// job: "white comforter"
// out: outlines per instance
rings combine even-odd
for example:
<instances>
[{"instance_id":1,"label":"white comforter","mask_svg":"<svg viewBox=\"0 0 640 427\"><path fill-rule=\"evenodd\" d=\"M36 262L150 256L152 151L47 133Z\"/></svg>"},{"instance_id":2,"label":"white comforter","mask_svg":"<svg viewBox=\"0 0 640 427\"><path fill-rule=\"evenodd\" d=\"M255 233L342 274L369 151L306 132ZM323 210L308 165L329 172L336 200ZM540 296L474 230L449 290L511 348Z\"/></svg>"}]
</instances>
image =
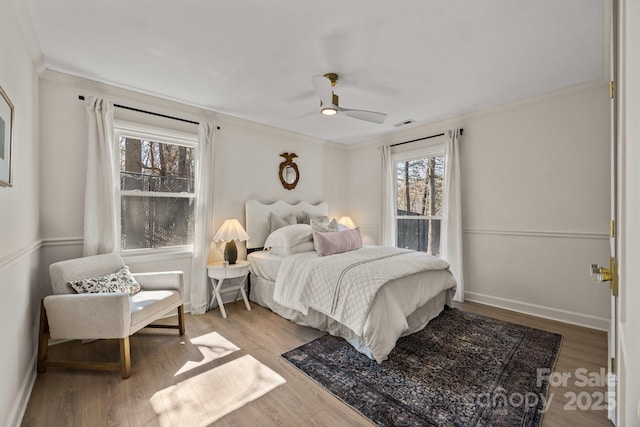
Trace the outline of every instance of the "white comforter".
<instances>
[{"instance_id":1,"label":"white comforter","mask_svg":"<svg viewBox=\"0 0 640 427\"><path fill-rule=\"evenodd\" d=\"M332 318L351 329L358 335L363 335L365 323L376 293L386 282L416 273L431 270L447 270L449 265L446 261L418 252L386 247L368 247L343 254L321 257L315 252L310 252L289 256L282 263L275 283L274 300L284 306L298 311L306 315L311 308ZM450 287L455 286L455 281L438 281L426 289L423 298L430 299Z\"/></svg>"}]
</instances>

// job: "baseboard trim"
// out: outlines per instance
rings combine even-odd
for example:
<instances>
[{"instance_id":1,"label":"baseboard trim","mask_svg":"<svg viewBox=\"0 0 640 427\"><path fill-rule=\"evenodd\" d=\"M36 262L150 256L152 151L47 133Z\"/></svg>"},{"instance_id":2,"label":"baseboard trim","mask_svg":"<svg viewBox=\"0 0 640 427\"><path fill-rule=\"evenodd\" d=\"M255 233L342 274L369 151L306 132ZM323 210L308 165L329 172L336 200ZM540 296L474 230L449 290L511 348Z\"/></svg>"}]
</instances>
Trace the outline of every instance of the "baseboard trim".
<instances>
[{"instance_id":1,"label":"baseboard trim","mask_svg":"<svg viewBox=\"0 0 640 427\"><path fill-rule=\"evenodd\" d=\"M9 421L8 426L15 427L19 427L22 423L26 410L37 376L36 366L37 364L37 348L31 359L29 365L28 373L23 380L18 394L11 409L8 420ZM71 340L58 340L49 343L50 346L66 342ZM185 303L185 313L190 313L191 311L190 303ZM167 313L166 317L175 316L175 313Z\"/></svg>"},{"instance_id":2,"label":"baseboard trim","mask_svg":"<svg viewBox=\"0 0 640 427\"><path fill-rule=\"evenodd\" d=\"M464 234L488 235L499 236L532 237L549 238L585 239L608 240L610 236L606 233L580 232L553 231L539 230L535 231L529 230L508 230L486 229L467 228L462 230Z\"/></svg>"},{"instance_id":3,"label":"baseboard trim","mask_svg":"<svg viewBox=\"0 0 640 427\"><path fill-rule=\"evenodd\" d=\"M469 301L518 312L548 319L590 328L604 331L608 331L609 327L609 319L573 312L556 309L509 299L491 296L467 291L465 294L465 301Z\"/></svg>"},{"instance_id":4,"label":"baseboard trim","mask_svg":"<svg viewBox=\"0 0 640 427\"><path fill-rule=\"evenodd\" d=\"M24 378L18 394L15 400L8 419L9 423L8 425L14 427L19 427L22 422L37 375L36 372L37 350L33 355L29 365L29 373Z\"/></svg>"}]
</instances>

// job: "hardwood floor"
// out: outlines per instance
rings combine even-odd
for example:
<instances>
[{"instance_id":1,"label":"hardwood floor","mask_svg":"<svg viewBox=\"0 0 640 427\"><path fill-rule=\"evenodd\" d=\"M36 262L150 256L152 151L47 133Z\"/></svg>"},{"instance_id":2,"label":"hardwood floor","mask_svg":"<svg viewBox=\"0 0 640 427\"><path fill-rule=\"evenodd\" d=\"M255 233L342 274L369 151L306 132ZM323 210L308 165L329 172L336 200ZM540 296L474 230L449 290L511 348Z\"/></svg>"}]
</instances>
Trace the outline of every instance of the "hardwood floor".
<instances>
[{"instance_id":1,"label":"hardwood floor","mask_svg":"<svg viewBox=\"0 0 640 427\"><path fill-rule=\"evenodd\" d=\"M144 330L131 337L132 376L124 381L118 373L85 372L50 368L46 373L38 375L22 422L22 426L208 426L372 426L370 422L281 358L281 354L321 335L320 331L294 324L255 304L249 312L241 301L226 305L228 318L223 320L218 309L199 316L186 315L187 334L180 338L174 331ZM552 386L549 391L550 406L543 418L542 427L574 426L610 426L605 410L578 410L598 401L600 394L606 392L606 386L581 386L581 367L588 373L597 372L606 365L607 353L606 333L472 303L463 303L459 308L492 317L562 334L564 338L555 372L572 374L565 383ZM50 347L50 357L71 357L94 360L118 360L117 341L101 341L85 344L75 341Z\"/></svg>"},{"instance_id":2,"label":"hardwood floor","mask_svg":"<svg viewBox=\"0 0 640 427\"><path fill-rule=\"evenodd\" d=\"M614 425L607 419L607 412L605 408L607 387L603 384L594 385L597 379L606 379L606 374L601 377L601 368L606 373L607 360L607 332L600 331L509 311L474 303L455 304L462 309L487 316L560 334L564 337L548 393L549 409L543 416L542 427L593 427ZM564 374L566 381L560 378Z\"/></svg>"}]
</instances>

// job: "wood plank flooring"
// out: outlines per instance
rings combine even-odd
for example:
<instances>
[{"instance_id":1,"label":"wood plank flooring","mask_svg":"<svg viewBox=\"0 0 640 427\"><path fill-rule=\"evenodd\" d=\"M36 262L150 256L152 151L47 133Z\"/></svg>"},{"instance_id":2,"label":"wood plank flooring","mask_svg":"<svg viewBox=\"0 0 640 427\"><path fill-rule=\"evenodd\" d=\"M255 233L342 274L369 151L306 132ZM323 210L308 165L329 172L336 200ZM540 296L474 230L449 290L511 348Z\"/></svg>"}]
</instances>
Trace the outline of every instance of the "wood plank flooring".
<instances>
[{"instance_id":1,"label":"wood plank flooring","mask_svg":"<svg viewBox=\"0 0 640 427\"><path fill-rule=\"evenodd\" d=\"M248 312L241 301L226 305L228 318L223 320L218 309L199 316L186 315L187 334L180 338L175 331L144 330L131 337L132 377L124 381L118 373L85 372L50 368L46 373L38 375L22 422L22 426L223 426L372 426L370 422L281 358L281 354L321 335L320 331L294 324L255 304ZM606 392L606 386L582 387L575 369L584 368L589 372L597 372L606 365L607 353L606 333L473 303L458 304L461 309L500 319L562 334L564 339L555 371L573 375L565 383L552 386L549 391L550 408L543 418L542 427L584 426L610 426L605 410L578 410L597 402L599 394ZM79 359L118 361L118 346L116 341L103 340L87 344L68 342L50 347L50 358L71 357ZM582 396L572 402L572 395Z\"/></svg>"}]
</instances>

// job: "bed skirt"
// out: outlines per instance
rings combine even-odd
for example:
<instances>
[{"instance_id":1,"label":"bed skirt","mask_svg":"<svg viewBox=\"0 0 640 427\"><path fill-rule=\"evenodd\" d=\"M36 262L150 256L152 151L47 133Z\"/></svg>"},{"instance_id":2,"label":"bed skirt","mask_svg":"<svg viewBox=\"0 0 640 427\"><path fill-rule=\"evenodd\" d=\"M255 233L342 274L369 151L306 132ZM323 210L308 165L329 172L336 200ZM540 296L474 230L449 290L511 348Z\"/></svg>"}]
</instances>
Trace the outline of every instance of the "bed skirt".
<instances>
[{"instance_id":1,"label":"bed skirt","mask_svg":"<svg viewBox=\"0 0 640 427\"><path fill-rule=\"evenodd\" d=\"M309 308L308 315L283 306L273 300L275 283L264 278L251 274L251 287L250 300L295 323L315 328L343 338L359 351L367 356L380 362L384 360L395 345L396 337L390 342L387 337L380 337L379 331L375 330L376 319L372 317L389 313L383 305L383 298L375 298L366 324L363 336L359 336L352 330L326 315ZM423 329L429 321L438 316L446 304L451 304L453 292L449 289L442 292L418 308L406 317L406 328L401 332L400 336L408 335ZM402 284L389 282L391 286L399 286Z\"/></svg>"}]
</instances>

